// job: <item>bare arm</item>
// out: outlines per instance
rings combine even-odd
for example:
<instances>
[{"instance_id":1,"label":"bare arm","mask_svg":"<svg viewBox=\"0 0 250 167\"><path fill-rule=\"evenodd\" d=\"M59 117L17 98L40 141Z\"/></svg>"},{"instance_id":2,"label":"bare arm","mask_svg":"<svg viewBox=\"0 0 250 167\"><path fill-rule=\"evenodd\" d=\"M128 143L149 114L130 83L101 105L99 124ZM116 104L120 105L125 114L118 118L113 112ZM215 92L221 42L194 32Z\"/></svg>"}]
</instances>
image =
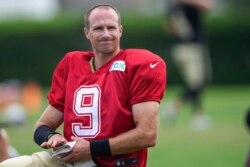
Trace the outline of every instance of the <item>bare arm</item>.
<instances>
[{"instance_id":1,"label":"bare arm","mask_svg":"<svg viewBox=\"0 0 250 167\"><path fill-rule=\"evenodd\" d=\"M113 138L109 138L109 141L112 154L115 155L128 153L140 150L149 147L153 147L156 143L157 134L158 126L158 120L159 102L142 102L144 103L135 104L132 108L133 115L136 126L136 128L119 135ZM72 137L72 140L76 140L77 142L71 153L64 157L59 160L67 163L71 162L90 159L91 155L90 147L90 143L85 139L81 138Z\"/></svg>"},{"instance_id":2,"label":"bare arm","mask_svg":"<svg viewBox=\"0 0 250 167\"><path fill-rule=\"evenodd\" d=\"M35 128L36 128L42 125L46 125L51 128L51 129L55 131L62 123L63 121L63 113L58 110L55 108L51 106L48 106L45 110L44 112L40 118L37 122L35 126ZM44 148L52 148L65 144L67 141L63 136L58 134L55 134L51 136L48 141L41 144L40 146Z\"/></svg>"},{"instance_id":3,"label":"bare arm","mask_svg":"<svg viewBox=\"0 0 250 167\"><path fill-rule=\"evenodd\" d=\"M55 108L49 105L45 110L44 112L35 125L35 129L36 128L42 125L46 125L50 127L51 129L55 130L60 126L63 121L63 113L59 111Z\"/></svg>"},{"instance_id":4,"label":"bare arm","mask_svg":"<svg viewBox=\"0 0 250 167\"><path fill-rule=\"evenodd\" d=\"M112 154L114 155L127 153L140 150L141 149L154 146L156 143L157 134L158 126L158 119L159 103L157 102L142 102L144 103L140 103L136 104L132 107L134 119L136 126L136 128L117 136L109 140Z\"/></svg>"}]
</instances>

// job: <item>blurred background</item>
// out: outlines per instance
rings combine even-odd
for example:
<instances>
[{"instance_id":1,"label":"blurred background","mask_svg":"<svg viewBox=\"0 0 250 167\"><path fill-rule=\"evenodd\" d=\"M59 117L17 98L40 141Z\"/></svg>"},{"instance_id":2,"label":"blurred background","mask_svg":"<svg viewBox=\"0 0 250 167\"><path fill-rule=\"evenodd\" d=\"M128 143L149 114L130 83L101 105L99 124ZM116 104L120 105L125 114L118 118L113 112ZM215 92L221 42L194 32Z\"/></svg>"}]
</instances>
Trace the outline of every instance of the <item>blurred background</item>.
<instances>
[{"instance_id":1,"label":"blurred background","mask_svg":"<svg viewBox=\"0 0 250 167\"><path fill-rule=\"evenodd\" d=\"M45 86L49 85L52 70L59 59L69 50L75 50L90 49L90 45L85 39L82 32L83 24L83 15L86 9L94 4L103 1L93 0L89 1L73 0L69 2L65 0L23 0L19 1L11 0L8 1L0 0L0 51L1 55L0 62L1 69L0 74L0 81L9 78L15 78L23 80L35 80ZM213 69L213 84L246 84L250 82L250 50L249 25L250 27L249 10L250 2L246 0L217 0L213 10L207 15L206 22L206 26L211 50ZM163 0L137 0L136 2L132 0L125 0L121 1L107 1L117 6L123 15L124 33L122 40L122 48L133 47L147 48L167 59L169 54L169 46L172 40L165 34L163 26L165 19L167 3ZM169 73L169 84L180 82L179 81L170 62L168 67Z\"/></svg>"},{"instance_id":2,"label":"blurred background","mask_svg":"<svg viewBox=\"0 0 250 167\"><path fill-rule=\"evenodd\" d=\"M65 53L72 50L91 50L90 45L83 35L83 16L86 10L94 4L107 2L113 4L121 11L123 28L123 36L121 42L122 48L146 48L159 55L168 63L168 84L165 97L161 107L161 113L165 113L165 106L168 101L177 95L182 81L170 58L169 50L173 40L165 34L164 24L168 21L166 17L167 9L167 0L124 0L120 1L104 0L93 0L89 1L77 0L0 0L0 98L1 122L11 121L19 126L8 126L6 130L9 135L12 145L22 154L28 154L41 149L33 143L32 138L33 125L47 104L46 97L50 84L52 73L55 66ZM250 104L250 0L215 0L214 8L205 17L205 23L212 64L213 77L212 82L205 94L205 104L206 110L213 120L213 126L209 131L198 133L189 131L186 124L190 118L189 107L185 107L175 127L167 125L163 114L161 114L161 120L158 146L150 151L149 167L166 166L177 167L184 166L188 167L205 166L228 166L244 166L249 146L249 135L244 123L246 111ZM11 99L23 105L22 114L10 113L9 109L6 115L6 99L3 95L15 91L12 95L19 98ZM19 127L21 121L25 121L24 125Z\"/></svg>"}]
</instances>

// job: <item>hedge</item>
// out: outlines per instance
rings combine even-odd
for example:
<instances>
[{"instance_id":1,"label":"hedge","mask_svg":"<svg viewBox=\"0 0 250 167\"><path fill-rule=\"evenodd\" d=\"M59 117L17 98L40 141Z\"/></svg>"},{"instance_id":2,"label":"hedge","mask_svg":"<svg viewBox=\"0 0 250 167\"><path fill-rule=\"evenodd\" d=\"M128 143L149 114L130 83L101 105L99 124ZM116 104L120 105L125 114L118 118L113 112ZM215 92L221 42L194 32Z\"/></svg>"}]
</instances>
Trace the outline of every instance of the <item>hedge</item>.
<instances>
[{"instance_id":1,"label":"hedge","mask_svg":"<svg viewBox=\"0 0 250 167\"><path fill-rule=\"evenodd\" d=\"M51 75L53 70L58 61L63 57L66 52L73 50L91 50L90 46L88 42L85 38L82 31L83 25L81 18L74 17L74 19L65 17L60 17L49 22L9 22L0 24L0 64L1 68L0 73L0 81L10 78L15 78L23 80L34 80L45 86L50 85ZM246 18L240 19L236 16L229 16L220 18L209 18L206 22L211 55L213 68L213 84L245 84L250 83L250 20ZM122 48L146 48L160 55L167 61L168 67L168 83L171 84L179 83L181 80L174 66L169 58L169 51L172 41L164 32L164 28L163 24L165 20L164 16L154 17L141 17L125 16L123 20L124 30L121 44Z\"/></svg>"}]
</instances>

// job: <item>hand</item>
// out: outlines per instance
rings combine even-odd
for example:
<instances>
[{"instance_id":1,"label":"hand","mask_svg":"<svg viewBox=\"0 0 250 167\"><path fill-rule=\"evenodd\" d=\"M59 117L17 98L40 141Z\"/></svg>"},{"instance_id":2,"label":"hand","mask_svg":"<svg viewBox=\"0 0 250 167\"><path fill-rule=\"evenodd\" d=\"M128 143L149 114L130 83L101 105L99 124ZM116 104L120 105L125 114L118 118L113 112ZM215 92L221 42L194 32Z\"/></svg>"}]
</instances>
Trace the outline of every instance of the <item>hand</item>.
<instances>
[{"instance_id":1,"label":"hand","mask_svg":"<svg viewBox=\"0 0 250 167\"><path fill-rule=\"evenodd\" d=\"M82 138L72 136L71 139L72 141L76 141L76 143L74 147L70 153L64 156L62 155L59 159L60 162L68 163L72 162L81 161L85 161L91 159L90 146L90 142Z\"/></svg>"},{"instance_id":2,"label":"hand","mask_svg":"<svg viewBox=\"0 0 250 167\"><path fill-rule=\"evenodd\" d=\"M40 146L40 147L45 148L53 148L64 145L64 144L68 142L62 135L58 134L55 134L51 136L47 142L43 142Z\"/></svg>"}]
</instances>

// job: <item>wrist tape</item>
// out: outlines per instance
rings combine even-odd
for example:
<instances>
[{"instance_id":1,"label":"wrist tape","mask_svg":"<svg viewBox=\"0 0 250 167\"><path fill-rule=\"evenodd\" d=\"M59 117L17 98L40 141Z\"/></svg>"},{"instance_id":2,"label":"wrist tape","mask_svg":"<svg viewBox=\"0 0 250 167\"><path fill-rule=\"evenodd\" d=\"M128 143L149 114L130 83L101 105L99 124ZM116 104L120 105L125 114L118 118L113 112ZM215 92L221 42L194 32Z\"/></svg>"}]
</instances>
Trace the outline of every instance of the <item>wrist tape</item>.
<instances>
[{"instance_id":1,"label":"wrist tape","mask_svg":"<svg viewBox=\"0 0 250 167\"><path fill-rule=\"evenodd\" d=\"M45 125L42 125L40 126L35 130L34 135L34 141L39 145L40 145L44 142L48 141L48 136L52 134L60 134L60 133L53 131L49 126Z\"/></svg>"},{"instance_id":2,"label":"wrist tape","mask_svg":"<svg viewBox=\"0 0 250 167\"><path fill-rule=\"evenodd\" d=\"M101 156L107 156L112 155L110 147L109 140L107 139L103 139L105 140L96 140L90 141L90 149L92 157Z\"/></svg>"}]
</instances>

